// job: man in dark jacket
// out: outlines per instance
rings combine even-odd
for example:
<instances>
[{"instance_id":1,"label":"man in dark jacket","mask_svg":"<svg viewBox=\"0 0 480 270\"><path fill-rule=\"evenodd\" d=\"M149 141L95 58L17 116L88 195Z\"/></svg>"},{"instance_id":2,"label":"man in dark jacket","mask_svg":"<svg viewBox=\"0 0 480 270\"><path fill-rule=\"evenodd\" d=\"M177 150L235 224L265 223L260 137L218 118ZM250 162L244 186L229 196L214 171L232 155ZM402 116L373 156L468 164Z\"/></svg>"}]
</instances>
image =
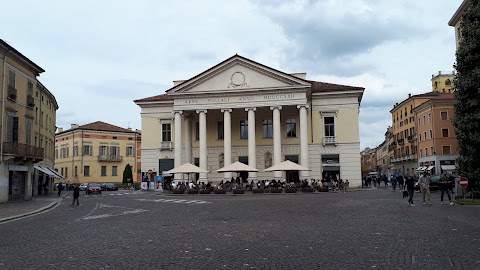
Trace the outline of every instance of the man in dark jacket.
<instances>
[{"instance_id":1,"label":"man in dark jacket","mask_svg":"<svg viewBox=\"0 0 480 270\"><path fill-rule=\"evenodd\" d=\"M409 196L409 198L408 203L412 206L414 206L413 200L414 190L414 185L415 183L414 176L412 175L407 176L407 177L405 182Z\"/></svg>"},{"instance_id":2,"label":"man in dark jacket","mask_svg":"<svg viewBox=\"0 0 480 270\"><path fill-rule=\"evenodd\" d=\"M73 200L72 205L73 207L76 201L76 205L79 206L79 198L80 190L78 185L76 184L74 184L73 193Z\"/></svg>"},{"instance_id":3,"label":"man in dark jacket","mask_svg":"<svg viewBox=\"0 0 480 270\"><path fill-rule=\"evenodd\" d=\"M443 204L444 193L446 193L448 197L450 205L453 205L452 199L450 193L450 191L453 187L454 178L452 175L448 176L447 173L444 173L441 178L440 182L441 194L441 204Z\"/></svg>"},{"instance_id":4,"label":"man in dark jacket","mask_svg":"<svg viewBox=\"0 0 480 270\"><path fill-rule=\"evenodd\" d=\"M58 196L61 196L61 193L64 188L63 184L61 183L63 182L60 182L57 187L58 191Z\"/></svg>"}]
</instances>

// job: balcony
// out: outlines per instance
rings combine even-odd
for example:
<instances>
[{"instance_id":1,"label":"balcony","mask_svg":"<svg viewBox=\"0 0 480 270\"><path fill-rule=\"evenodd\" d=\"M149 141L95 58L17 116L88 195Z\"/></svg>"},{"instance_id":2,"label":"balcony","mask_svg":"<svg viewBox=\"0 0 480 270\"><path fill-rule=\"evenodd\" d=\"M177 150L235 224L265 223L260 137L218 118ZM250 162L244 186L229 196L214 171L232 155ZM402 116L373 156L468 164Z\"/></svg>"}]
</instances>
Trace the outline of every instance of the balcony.
<instances>
[{"instance_id":1,"label":"balcony","mask_svg":"<svg viewBox=\"0 0 480 270\"><path fill-rule=\"evenodd\" d=\"M122 160L122 156L114 155L98 155L98 161L102 161L117 162L121 162Z\"/></svg>"},{"instance_id":2,"label":"balcony","mask_svg":"<svg viewBox=\"0 0 480 270\"><path fill-rule=\"evenodd\" d=\"M332 144L337 145L336 136L324 136L323 139L323 145L325 145Z\"/></svg>"},{"instance_id":3,"label":"balcony","mask_svg":"<svg viewBox=\"0 0 480 270\"><path fill-rule=\"evenodd\" d=\"M173 148L173 143L170 141L162 141L160 146L160 150L172 150Z\"/></svg>"},{"instance_id":4,"label":"balcony","mask_svg":"<svg viewBox=\"0 0 480 270\"><path fill-rule=\"evenodd\" d=\"M392 146L396 146L397 144L396 140L395 142L394 140L393 143L392 141L390 145Z\"/></svg>"},{"instance_id":5,"label":"balcony","mask_svg":"<svg viewBox=\"0 0 480 270\"><path fill-rule=\"evenodd\" d=\"M14 86L8 85L8 98L13 99L11 100L16 100L17 94L17 90Z\"/></svg>"},{"instance_id":6,"label":"balcony","mask_svg":"<svg viewBox=\"0 0 480 270\"><path fill-rule=\"evenodd\" d=\"M404 139L403 138L398 140L397 139L398 145L404 145Z\"/></svg>"},{"instance_id":7,"label":"balcony","mask_svg":"<svg viewBox=\"0 0 480 270\"><path fill-rule=\"evenodd\" d=\"M12 156L16 159L23 160L28 159L32 159L34 163L35 162L38 162L44 159L44 150L43 148L30 145L13 142L4 142L3 145L3 155L6 156Z\"/></svg>"},{"instance_id":8,"label":"balcony","mask_svg":"<svg viewBox=\"0 0 480 270\"><path fill-rule=\"evenodd\" d=\"M27 95L27 105L29 108L33 108L35 105L33 96L29 95Z\"/></svg>"},{"instance_id":9,"label":"balcony","mask_svg":"<svg viewBox=\"0 0 480 270\"><path fill-rule=\"evenodd\" d=\"M408 141L411 142L415 141L416 140L416 136L415 135L412 135L408 136Z\"/></svg>"}]
</instances>

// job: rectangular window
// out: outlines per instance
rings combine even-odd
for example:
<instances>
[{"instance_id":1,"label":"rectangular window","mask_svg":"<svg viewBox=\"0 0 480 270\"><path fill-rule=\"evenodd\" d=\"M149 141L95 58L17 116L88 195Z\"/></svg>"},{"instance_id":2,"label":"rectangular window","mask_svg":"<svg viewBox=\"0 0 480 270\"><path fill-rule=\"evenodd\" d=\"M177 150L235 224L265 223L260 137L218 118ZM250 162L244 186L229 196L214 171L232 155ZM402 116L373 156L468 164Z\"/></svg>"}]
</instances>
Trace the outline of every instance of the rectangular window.
<instances>
[{"instance_id":1,"label":"rectangular window","mask_svg":"<svg viewBox=\"0 0 480 270\"><path fill-rule=\"evenodd\" d=\"M112 166L112 176L117 176L117 166Z\"/></svg>"},{"instance_id":2,"label":"rectangular window","mask_svg":"<svg viewBox=\"0 0 480 270\"><path fill-rule=\"evenodd\" d=\"M162 142L171 142L171 124L169 123L166 123L162 124Z\"/></svg>"},{"instance_id":3,"label":"rectangular window","mask_svg":"<svg viewBox=\"0 0 480 270\"><path fill-rule=\"evenodd\" d=\"M117 157L120 156L119 150L119 146L110 146L110 155L113 156Z\"/></svg>"},{"instance_id":4,"label":"rectangular window","mask_svg":"<svg viewBox=\"0 0 480 270\"><path fill-rule=\"evenodd\" d=\"M99 155L104 156L108 155L108 146L103 145L99 147Z\"/></svg>"},{"instance_id":5,"label":"rectangular window","mask_svg":"<svg viewBox=\"0 0 480 270\"><path fill-rule=\"evenodd\" d=\"M430 135L430 139L434 138L433 137L433 135L432 130L429 130Z\"/></svg>"},{"instance_id":6,"label":"rectangular window","mask_svg":"<svg viewBox=\"0 0 480 270\"><path fill-rule=\"evenodd\" d=\"M58 151L56 148L55 153L55 159L58 159Z\"/></svg>"},{"instance_id":7,"label":"rectangular window","mask_svg":"<svg viewBox=\"0 0 480 270\"><path fill-rule=\"evenodd\" d=\"M90 176L90 166L84 166L84 170L83 173L84 171L84 176Z\"/></svg>"},{"instance_id":8,"label":"rectangular window","mask_svg":"<svg viewBox=\"0 0 480 270\"><path fill-rule=\"evenodd\" d=\"M195 140L198 141L199 141L199 132L200 134L199 127L199 122L196 122L195 125Z\"/></svg>"},{"instance_id":9,"label":"rectangular window","mask_svg":"<svg viewBox=\"0 0 480 270\"><path fill-rule=\"evenodd\" d=\"M428 122L431 123L431 113L429 113L428 116Z\"/></svg>"},{"instance_id":10,"label":"rectangular window","mask_svg":"<svg viewBox=\"0 0 480 270\"><path fill-rule=\"evenodd\" d=\"M69 178L68 177L68 167L65 167L65 177Z\"/></svg>"},{"instance_id":11,"label":"rectangular window","mask_svg":"<svg viewBox=\"0 0 480 270\"><path fill-rule=\"evenodd\" d=\"M447 111L442 111L441 114L441 120L447 120L448 118L448 116Z\"/></svg>"},{"instance_id":12,"label":"rectangular window","mask_svg":"<svg viewBox=\"0 0 480 270\"><path fill-rule=\"evenodd\" d=\"M428 148L425 148L425 156L428 156Z\"/></svg>"},{"instance_id":13,"label":"rectangular window","mask_svg":"<svg viewBox=\"0 0 480 270\"><path fill-rule=\"evenodd\" d=\"M425 130L424 135L424 140L428 140L426 138L428 137L426 136L427 134Z\"/></svg>"},{"instance_id":14,"label":"rectangular window","mask_svg":"<svg viewBox=\"0 0 480 270\"><path fill-rule=\"evenodd\" d=\"M61 174L62 176L66 176L64 173L64 169L62 166L61 170Z\"/></svg>"},{"instance_id":15,"label":"rectangular window","mask_svg":"<svg viewBox=\"0 0 480 270\"><path fill-rule=\"evenodd\" d=\"M33 82L29 81L28 80L27 87L27 94L33 98Z\"/></svg>"},{"instance_id":16,"label":"rectangular window","mask_svg":"<svg viewBox=\"0 0 480 270\"><path fill-rule=\"evenodd\" d=\"M92 156L92 149L93 149L92 145L83 145L83 156Z\"/></svg>"},{"instance_id":17,"label":"rectangular window","mask_svg":"<svg viewBox=\"0 0 480 270\"><path fill-rule=\"evenodd\" d=\"M106 176L107 174L107 167L105 166L101 166L101 176Z\"/></svg>"},{"instance_id":18,"label":"rectangular window","mask_svg":"<svg viewBox=\"0 0 480 270\"><path fill-rule=\"evenodd\" d=\"M240 139L248 139L248 120L241 120L240 123Z\"/></svg>"},{"instance_id":19,"label":"rectangular window","mask_svg":"<svg viewBox=\"0 0 480 270\"><path fill-rule=\"evenodd\" d=\"M447 129L442 129L442 137L445 137L443 138L448 137L449 137L449 130Z\"/></svg>"},{"instance_id":20,"label":"rectangular window","mask_svg":"<svg viewBox=\"0 0 480 270\"><path fill-rule=\"evenodd\" d=\"M126 147L126 156L134 156L134 148L133 146L130 146Z\"/></svg>"},{"instance_id":21,"label":"rectangular window","mask_svg":"<svg viewBox=\"0 0 480 270\"><path fill-rule=\"evenodd\" d=\"M8 86L11 87L15 88L16 76L15 72L11 70L9 70Z\"/></svg>"},{"instance_id":22,"label":"rectangular window","mask_svg":"<svg viewBox=\"0 0 480 270\"><path fill-rule=\"evenodd\" d=\"M78 156L79 155L78 152L78 146L77 145L73 147L73 156Z\"/></svg>"},{"instance_id":23,"label":"rectangular window","mask_svg":"<svg viewBox=\"0 0 480 270\"><path fill-rule=\"evenodd\" d=\"M18 143L18 123L19 119L11 112L7 112L7 136L6 140L7 142L11 142Z\"/></svg>"},{"instance_id":24,"label":"rectangular window","mask_svg":"<svg viewBox=\"0 0 480 270\"><path fill-rule=\"evenodd\" d=\"M26 143L27 145L31 145L32 143L32 132L33 120L29 118L25 118L26 122Z\"/></svg>"},{"instance_id":25,"label":"rectangular window","mask_svg":"<svg viewBox=\"0 0 480 270\"><path fill-rule=\"evenodd\" d=\"M78 175L78 166L75 166L74 169L74 176L77 177Z\"/></svg>"},{"instance_id":26,"label":"rectangular window","mask_svg":"<svg viewBox=\"0 0 480 270\"><path fill-rule=\"evenodd\" d=\"M424 156L423 155L423 149L420 149L420 157Z\"/></svg>"},{"instance_id":27,"label":"rectangular window","mask_svg":"<svg viewBox=\"0 0 480 270\"><path fill-rule=\"evenodd\" d=\"M273 120L271 119L265 119L262 121L263 137L264 138L272 138L273 136Z\"/></svg>"},{"instance_id":28,"label":"rectangular window","mask_svg":"<svg viewBox=\"0 0 480 270\"><path fill-rule=\"evenodd\" d=\"M218 121L217 124L217 139L219 140L223 140L224 138L224 122L222 121Z\"/></svg>"},{"instance_id":29,"label":"rectangular window","mask_svg":"<svg viewBox=\"0 0 480 270\"><path fill-rule=\"evenodd\" d=\"M423 116L423 123L425 126L426 120L426 116Z\"/></svg>"},{"instance_id":30,"label":"rectangular window","mask_svg":"<svg viewBox=\"0 0 480 270\"><path fill-rule=\"evenodd\" d=\"M432 155L436 155L435 154L433 147L434 146L430 147L430 152Z\"/></svg>"},{"instance_id":31,"label":"rectangular window","mask_svg":"<svg viewBox=\"0 0 480 270\"><path fill-rule=\"evenodd\" d=\"M334 117L325 117L324 120L325 132L325 136L335 136L335 130L334 121Z\"/></svg>"},{"instance_id":32,"label":"rectangular window","mask_svg":"<svg viewBox=\"0 0 480 270\"><path fill-rule=\"evenodd\" d=\"M422 134L420 132L419 137L419 141L422 141Z\"/></svg>"},{"instance_id":33,"label":"rectangular window","mask_svg":"<svg viewBox=\"0 0 480 270\"><path fill-rule=\"evenodd\" d=\"M442 150L444 155L447 154L451 154L451 147L449 146L442 146Z\"/></svg>"},{"instance_id":34,"label":"rectangular window","mask_svg":"<svg viewBox=\"0 0 480 270\"><path fill-rule=\"evenodd\" d=\"M292 138L296 137L296 118L287 118L286 121L286 126L287 138Z\"/></svg>"},{"instance_id":35,"label":"rectangular window","mask_svg":"<svg viewBox=\"0 0 480 270\"><path fill-rule=\"evenodd\" d=\"M41 111L40 123L40 127L41 125L43 128L43 123L44 113L45 112Z\"/></svg>"}]
</instances>

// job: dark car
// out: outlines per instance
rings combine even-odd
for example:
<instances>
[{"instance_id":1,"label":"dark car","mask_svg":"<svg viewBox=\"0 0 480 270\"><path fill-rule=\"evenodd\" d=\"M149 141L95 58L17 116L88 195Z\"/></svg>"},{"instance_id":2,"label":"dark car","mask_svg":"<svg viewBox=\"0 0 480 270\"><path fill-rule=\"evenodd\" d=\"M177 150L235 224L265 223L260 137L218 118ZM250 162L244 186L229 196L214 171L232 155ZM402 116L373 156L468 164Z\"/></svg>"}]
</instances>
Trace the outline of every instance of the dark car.
<instances>
[{"instance_id":1,"label":"dark car","mask_svg":"<svg viewBox=\"0 0 480 270\"><path fill-rule=\"evenodd\" d=\"M430 190L431 191L437 191L439 188L439 184L441 177L441 175L431 175L433 176L428 176L430 181L430 186L429 184ZM415 184L414 188L416 191L420 191L418 180L414 182L416 183Z\"/></svg>"},{"instance_id":2,"label":"dark car","mask_svg":"<svg viewBox=\"0 0 480 270\"><path fill-rule=\"evenodd\" d=\"M86 190L86 194L96 193L101 194L101 185L96 183L92 183L88 184L88 185L85 190Z\"/></svg>"},{"instance_id":3,"label":"dark car","mask_svg":"<svg viewBox=\"0 0 480 270\"><path fill-rule=\"evenodd\" d=\"M101 186L102 190L107 191L118 191L118 187L115 184L111 183L106 183Z\"/></svg>"}]
</instances>

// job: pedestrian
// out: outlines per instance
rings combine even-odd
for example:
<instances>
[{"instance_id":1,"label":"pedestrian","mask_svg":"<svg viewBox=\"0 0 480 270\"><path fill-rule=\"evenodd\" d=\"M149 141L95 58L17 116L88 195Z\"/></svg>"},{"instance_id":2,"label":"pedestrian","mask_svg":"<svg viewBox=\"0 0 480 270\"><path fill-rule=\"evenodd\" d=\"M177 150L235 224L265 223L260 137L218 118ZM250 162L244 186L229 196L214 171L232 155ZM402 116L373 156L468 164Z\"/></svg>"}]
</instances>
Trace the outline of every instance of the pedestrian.
<instances>
[{"instance_id":1,"label":"pedestrian","mask_svg":"<svg viewBox=\"0 0 480 270\"><path fill-rule=\"evenodd\" d=\"M46 181L43 185L44 193L45 196L48 195L48 185Z\"/></svg>"},{"instance_id":2,"label":"pedestrian","mask_svg":"<svg viewBox=\"0 0 480 270\"><path fill-rule=\"evenodd\" d=\"M74 184L73 193L73 197L72 206L74 206L76 201L76 205L79 206L79 198L80 190L78 185L76 184Z\"/></svg>"},{"instance_id":3,"label":"pedestrian","mask_svg":"<svg viewBox=\"0 0 480 270\"><path fill-rule=\"evenodd\" d=\"M345 193L349 187L349 181L350 180L346 179L345 184Z\"/></svg>"},{"instance_id":4,"label":"pedestrian","mask_svg":"<svg viewBox=\"0 0 480 270\"><path fill-rule=\"evenodd\" d=\"M409 195L409 199L408 201L409 205L414 206L413 200L414 190L415 180L413 175L410 175L409 177L408 175L405 181L405 184Z\"/></svg>"},{"instance_id":5,"label":"pedestrian","mask_svg":"<svg viewBox=\"0 0 480 270\"><path fill-rule=\"evenodd\" d=\"M443 204L444 193L446 193L448 197L449 201L449 204L452 205L454 204L451 199L450 191L452 188L453 187L452 182L453 182L452 180L453 176L447 176L446 172L442 177L440 182L441 194L441 204Z\"/></svg>"},{"instance_id":6,"label":"pedestrian","mask_svg":"<svg viewBox=\"0 0 480 270\"><path fill-rule=\"evenodd\" d=\"M64 188L63 184L61 183L63 182L60 182L57 187L58 191L58 196L61 196L61 193Z\"/></svg>"},{"instance_id":7,"label":"pedestrian","mask_svg":"<svg viewBox=\"0 0 480 270\"><path fill-rule=\"evenodd\" d=\"M393 176L391 180L393 191L396 191L397 179L397 177L394 176L394 178Z\"/></svg>"},{"instance_id":8,"label":"pedestrian","mask_svg":"<svg viewBox=\"0 0 480 270\"><path fill-rule=\"evenodd\" d=\"M422 173L420 177L418 183L419 181L420 192L421 190L423 200L423 204L426 204L426 198L429 205L430 203L431 205L430 198L430 189L429 185L430 180L429 179L426 175L425 173Z\"/></svg>"}]
</instances>

